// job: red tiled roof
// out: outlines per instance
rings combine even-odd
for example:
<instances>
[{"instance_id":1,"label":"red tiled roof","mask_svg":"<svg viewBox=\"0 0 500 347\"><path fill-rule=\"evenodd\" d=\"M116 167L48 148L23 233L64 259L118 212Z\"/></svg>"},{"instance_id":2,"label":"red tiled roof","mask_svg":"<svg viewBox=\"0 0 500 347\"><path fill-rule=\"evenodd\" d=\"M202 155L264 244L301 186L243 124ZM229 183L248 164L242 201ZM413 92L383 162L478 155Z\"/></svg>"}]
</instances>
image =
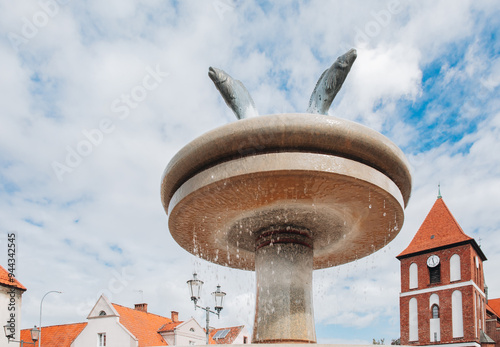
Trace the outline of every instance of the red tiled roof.
<instances>
[{"instance_id":1,"label":"red tiled roof","mask_svg":"<svg viewBox=\"0 0 500 347\"><path fill-rule=\"evenodd\" d=\"M171 322L164 325L158 330L159 333L164 332L172 331L179 325L185 322L181 321L178 321L176 322Z\"/></svg>"},{"instance_id":2,"label":"red tiled roof","mask_svg":"<svg viewBox=\"0 0 500 347\"><path fill-rule=\"evenodd\" d=\"M69 347L74 340L81 332L88 323L76 323L74 324L57 325L53 326L43 327L41 332L42 338L42 347ZM32 342L30 329L22 329L21 332L21 340Z\"/></svg>"},{"instance_id":3,"label":"red tiled roof","mask_svg":"<svg viewBox=\"0 0 500 347\"><path fill-rule=\"evenodd\" d=\"M496 298L498 299L488 299L488 303L487 304L493 311L497 316L498 317L500 318L500 298Z\"/></svg>"},{"instance_id":4,"label":"red tiled roof","mask_svg":"<svg viewBox=\"0 0 500 347\"><path fill-rule=\"evenodd\" d=\"M10 277L9 279L9 274L1 265L0 267L0 284L11 287L17 288L23 291L27 290L18 280L13 277L12 278L12 282Z\"/></svg>"},{"instance_id":5,"label":"red tiled roof","mask_svg":"<svg viewBox=\"0 0 500 347\"><path fill-rule=\"evenodd\" d=\"M471 241L475 242L474 239L466 235L461 228L445 204L442 198L438 198L407 248L396 257L399 258L411 254L454 244L466 241Z\"/></svg>"},{"instance_id":6,"label":"red tiled roof","mask_svg":"<svg viewBox=\"0 0 500 347\"><path fill-rule=\"evenodd\" d=\"M165 346L168 344L158 332L159 328L173 321L169 318L168 318L154 314L141 311L115 304L111 304L120 315L119 322L139 340L139 347L156 346Z\"/></svg>"},{"instance_id":7,"label":"red tiled roof","mask_svg":"<svg viewBox=\"0 0 500 347\"><path fill-rule=\"evenodd\" d=\"M209 337L209 344L232 344L233 342L239 334L244 327L245 326L238 326L234 327L230 327L226 328L214 329L210 330ZM230 330L226 336L222 339L213 339L213 337L217 332L223 330L227 330L225 329Z\"/></svg>"}]
</instances>

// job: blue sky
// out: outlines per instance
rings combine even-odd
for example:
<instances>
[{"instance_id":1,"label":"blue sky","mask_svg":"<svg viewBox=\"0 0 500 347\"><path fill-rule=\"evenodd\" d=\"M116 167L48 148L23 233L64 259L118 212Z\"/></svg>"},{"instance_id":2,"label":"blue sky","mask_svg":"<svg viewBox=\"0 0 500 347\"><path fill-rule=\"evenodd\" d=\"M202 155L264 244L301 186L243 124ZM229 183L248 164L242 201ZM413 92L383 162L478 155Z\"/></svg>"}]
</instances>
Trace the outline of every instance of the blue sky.
<instances>
[{"instance_id":1,"label":"blue sky","mask_svg":"<svg viewBox=\"0 0 500 347\"><path fill-rule=\"evenodd\" d=\"M500 279L496 275L500 261L500 159L500 87L500 7L497 0L463 1L350 1L346 2L298 1L267 2L222 0L208 1L112 0L62 1L48 0L16 2L0 0L0 195L0 265L7 267L6 234L15 230L18 236L18 278L28 289L23 298L22 327L37 325L41 297L51 289L65 292L45 298L43 324L60 324L83 321L101 293L109 295L112 302L131 307L143 297L152 312L168 316L171 310L179 311L181 320L194 316L203 323L203 314L193 310L184 284L194 269L206 283L206 297L219 282L229 296L220 320L212 322L218 327L253 323L255 279L251 272L228 269L199 260L179 247L170 236L159 190L162 171L174 154L192 139L216 127L236 120L207 76L209 65L222 68L247 86L260 113L305 112L312 89L322 72L351 47L357 48L358 58L330 110L330 115L353 120L383 133L403 149L411 165L414 185L403 228L394 241L380 251L357 262L314 272L315 313L318 342L371 343L373 338L389 340L399 337L399 263L394 257L406 247L436 199L438 182L446 203L466 233L480 240L488 260L484 266L491 297L500 297ZM146 83L149 87L144 94L138 88Z\"/></svg>"}]
</instances>

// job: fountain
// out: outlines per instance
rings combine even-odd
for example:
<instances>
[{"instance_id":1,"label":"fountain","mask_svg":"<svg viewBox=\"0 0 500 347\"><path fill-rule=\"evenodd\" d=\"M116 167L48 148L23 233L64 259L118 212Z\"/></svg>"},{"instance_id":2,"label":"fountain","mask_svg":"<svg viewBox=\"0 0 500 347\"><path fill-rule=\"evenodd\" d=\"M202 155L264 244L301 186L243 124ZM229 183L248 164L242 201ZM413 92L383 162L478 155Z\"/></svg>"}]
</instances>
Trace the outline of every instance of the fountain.
<instances>
[{"instance_id":1,"label":"fountain","mask_svg":"<svg viewBox=\"0 0 500 347\"><path fill-rule=\"evenodd\" d=\"M256 271L257 288L253 343L316 343L312 298L312 271L353 261L368 255L383 247L397 235L403 223L405 207L409 199L411 188L411 178L406 160L401 150L383 135L358 123L314 112L279 114L245 118L215 129L197 138L179 151L165 169L161 189L162 201L169 218L168 223L170 232L178 244L189 252L214 263L234 268Z\"/></svg>"}]
</instances>

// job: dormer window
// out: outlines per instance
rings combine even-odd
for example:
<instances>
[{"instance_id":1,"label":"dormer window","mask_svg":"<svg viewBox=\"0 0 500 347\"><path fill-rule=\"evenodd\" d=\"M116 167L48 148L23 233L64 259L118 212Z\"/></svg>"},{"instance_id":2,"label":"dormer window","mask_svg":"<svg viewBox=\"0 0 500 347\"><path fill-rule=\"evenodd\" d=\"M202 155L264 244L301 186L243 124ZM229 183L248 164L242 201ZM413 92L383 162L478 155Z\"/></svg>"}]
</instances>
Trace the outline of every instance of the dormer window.
<instances>
[{"instance_id":1,"label":"dormer window","mask_svg":"<svg viewBox=\"0 0 500 347\"><path fill-rule=\"evenodd\" d=\"M99 313L99 316L106 316L107 315L105 311L103 310L102 309Z\"/></svg>"},{"instance_id":2,"label":"dormer window","mask_svg":"<svg viewBox=\"0 0 500 347\"><path fill-rule=\"evenodd\" d=\"M190 332L194 332L195 331L194 328L190 328Z\"/></svg>"}]
</instances>

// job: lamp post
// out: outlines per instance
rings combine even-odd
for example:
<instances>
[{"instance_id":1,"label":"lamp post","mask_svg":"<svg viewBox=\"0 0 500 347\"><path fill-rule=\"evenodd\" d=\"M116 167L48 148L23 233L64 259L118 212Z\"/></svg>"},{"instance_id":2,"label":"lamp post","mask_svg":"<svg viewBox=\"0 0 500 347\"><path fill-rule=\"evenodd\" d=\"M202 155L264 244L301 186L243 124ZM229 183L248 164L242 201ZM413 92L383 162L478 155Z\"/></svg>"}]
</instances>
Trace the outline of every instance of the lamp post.
<instances>
[{"instance_id":1,"label":"lamp post","mask_svg":"<svg viewBox=\"0 0 500 347\"><path fill-rule=\"evenodd\" d=\"M13 336L12 331L11 333L11 328L8 324L4 326L4 328L5 334L8 340L8 343L13 342L20 343L20 346L23 347L24 344L31 344L35 345L37 340L39 340L39 337L41 333L41 329L39 329L35 326L34 328L30 330L31 334L31 337L33 342L23 341L24 340L17 341L10 337Z\"/></svg>"},{"instance_id":2,"label":"lamp post","mask_svg":"<svg viewBox=\"0 0 500 347\"><path fill-rule=\"evenodd\" d=\"M198 279L196 273L193 273L193 279L187 281L191 295L191 299L194 303L195 309L198 308L205 310L206 314L206 344L209 345L209 313L216 314L219 319L220 317L220 312L223 308L223 301L226 293L221 291L220 286L221 285L217 285L216 291L212 293L215 301L215 312L210 310L210 307L202 307L196 304L200 298L200 294L201 288L204 282Z\"/></svg>"},{"instance_id":3,"label":"lamp post","mask_svg":"<svg viewBox=\"0 0 500 347\"><path fill-rule=\"evenodd\" d=\"M41 342L42 332L41 334L42 326L42 309L43 301L46 296L51 293L57 293L61 294L63 292L57 291L49 291L42 297L40 305L40 311L39 328L40 326L39 341L38 345L39 347L41 346Z\"/></svg>"}]
</instances>

